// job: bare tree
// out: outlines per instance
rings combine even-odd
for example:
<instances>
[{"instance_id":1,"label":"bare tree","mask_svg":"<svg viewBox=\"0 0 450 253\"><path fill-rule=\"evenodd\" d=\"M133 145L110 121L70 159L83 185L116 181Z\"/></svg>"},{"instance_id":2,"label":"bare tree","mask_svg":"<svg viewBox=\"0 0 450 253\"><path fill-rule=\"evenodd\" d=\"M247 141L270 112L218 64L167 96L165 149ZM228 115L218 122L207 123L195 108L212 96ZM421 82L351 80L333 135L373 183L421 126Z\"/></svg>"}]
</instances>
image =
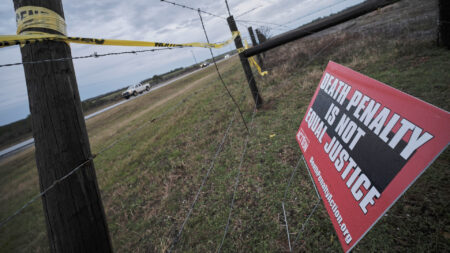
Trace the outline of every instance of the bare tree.
<instances>
[{"instance_id":1,"label":"bare tree","mask_svg":"<svg viewBox=\"0 0 450 253\"><path fill-rule=\"evenodd\" d=\"M261 27L258 29L261 33L263 36L264 34L265 39L268 39L272 37L273 35L270 27L266 26L263 26Z\"/></svg>"}]
</instances>

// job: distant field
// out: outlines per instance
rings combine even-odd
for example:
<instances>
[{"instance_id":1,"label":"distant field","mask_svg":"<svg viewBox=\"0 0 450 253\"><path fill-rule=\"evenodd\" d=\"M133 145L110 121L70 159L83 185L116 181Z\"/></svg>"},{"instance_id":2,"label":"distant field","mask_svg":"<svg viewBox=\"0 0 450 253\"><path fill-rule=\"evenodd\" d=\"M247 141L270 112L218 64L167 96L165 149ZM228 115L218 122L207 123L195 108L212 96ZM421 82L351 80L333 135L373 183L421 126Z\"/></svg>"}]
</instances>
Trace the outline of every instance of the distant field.
<instances>
[{"instance_id":1,"label":"distant field","mask_svg":"<svg viewBox=\"0 0 450 253\"><path fill-rule=\"evenodd\" d=\"M26 118L6 125L0 126L0 150L7 148L33 137L32 135L30 115ZM117 103L123 99L121 93L127 89L128 86L117 90L110 92L82 101L82 108L85 116ZM179 68L160 75L155 75L154 77L144 80L152 85L157 85L194 71L201 68L196 64L183 68ZM216 58L224 58L219 56Z\"/></svg>"},{"instance_id":2,"label":"distant field","mask_svg":"<svg viewBox=\"0 0 450 253\"><path fill-rule=\"evenodd\" d=\"M450 111L450 51L436 46L436 1L411 0L398 3L332 29L335 33L325 32L291 43L267 53L264 61L269 70L267 78L256 77L265 104L254 117L253 128L244 162L229 231L221 252L288 252L288 248L281 203L290 174L300 156L300 150L295 140L295 134L328 60L337 62L444 109ZM214 69L210 67L107 112L87 121L90 142L94 153L116 141L121 141L94 161L114 248L117 252L163 252L167 249L184 219L234 112L235 108L218 79ZM448 252L450 248L450 194L448 184L450 180L450 151L447 149L378 223L355 248L354 252ZM215 252L221 241L227 219L234 184L246 134L242 121L238 116L230 129L230 133L200 196L175 252ZM39 191L33 148L0 162L0 219L5 218ZM48 252L42 204L37 201L0 231L0 252ZM301 235L295 248L295 252L340 252L341 248L324 206L320 203L317 210ZM287 213L292 238L296 237L316 201L316 197L306 170L303 166L295 176L288 194ZM245 99L240 104L247 122L252 118L253 103L239 60L234 57L218 66L232 93L239 102L243 95ZM400 13L408 23L386 21Z\"/></svg>"}]
</instances>

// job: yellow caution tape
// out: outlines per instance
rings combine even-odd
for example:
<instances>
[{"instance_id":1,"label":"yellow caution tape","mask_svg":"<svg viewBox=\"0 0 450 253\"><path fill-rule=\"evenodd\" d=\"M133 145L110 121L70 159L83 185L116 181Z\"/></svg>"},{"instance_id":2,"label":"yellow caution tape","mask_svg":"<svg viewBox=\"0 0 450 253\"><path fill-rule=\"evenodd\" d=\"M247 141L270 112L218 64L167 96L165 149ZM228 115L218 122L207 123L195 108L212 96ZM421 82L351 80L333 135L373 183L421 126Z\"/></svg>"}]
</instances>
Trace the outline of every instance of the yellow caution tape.
<instances>
[{"instance_id":1,"label":"yellow caution tape","mask_svg":"<svg viewBox=\"0 0 450 253\"><path fill-rule=\"evenodd\" d=\"M159 42L139 41L127 40L105 39L92 38L74 37L70 37L59 35L44 34L40 33L35 33L24 35L0 35L0 47L3 47L15 45L24 45L37 42L48 41L53 41L68 42L82 44L100 45L121 46L151 47L191 47L216 48L221 48L227 45L233 41L239 34L238 32L234 32L232 38L222 43L203 43L199 42L187 43L180 43L182 44Z\"/></svg>"},{"instance_id":2,"label":"yellow caution tape","mask_svg":"<svg viewBox=\"0 0 450 253\"><path fill-rule=\"evenodd\" d=\"M17 9L16 12L17 34L21 35L25 34L27 29L43 28L55 31L63 35L67 35L65 20L60 15L53 11L46 8L33 6L25 6Z\"/></svg>"},{"instance_id":3,"label":"yellow caution tape","mask_svg":"<svg viewBox=\"0 0 450 253\"><path fill-rule=\"evenodd\" d=\"M63 18L56 13L45 8L32 6L28 6L17 9L16 13L17 27L18 25L17 34L19 35L0 35L0 48L15 45L21 45L21 46L32 43L46 41L54 41L75 43L97 45L124 46L151 47L191 47L216 48L221 48L231 43L239 34L239 32L233 32L231 38L222 43L203 43L199 42L187 43L173 43L157 42L141 41L125 40L107 39L72 37L66 36L66 26ZM36 28L43 28L55 31L63 35L60 35L48 33L32 30Z\"/></svg>"},{"instance_id":4,"label":"yellow caution tape","mask_svg":"<svg viewBox=\"0 0 450 253\"><path fill-rule=\"evenodd\" d=\"M250 57L248 58L250 63L251 64L257 68L258 72L261 76L268 74L268 71L262 71L261 67L259 66L257 62L254 58L255 57ZM246 40L244 40L245 46L245 48L242 48L238 49L238 53L240 53L244 51L244 50L249 48L248 44Z\"/></svg>"},{"instance_id":5,"label":"yellow caution tape","mask_svg":"<svg viewBox=\"0 0 450 253\"><path fill-rule=\"evenodd\" d=\"M204 43L198 42L177 44L172 43L126 40L89 38L67 36L65 19L55 12L46 8L34 6L25 6L16 9L17 35L0 35L0 48L9 46L18 45L22 46L36 42L51 41L66 42L82 44L120 46L153 47L191 47L216 48L221 48L231 43L240 34L237 31L233 32L231 38L222 43ZM256 67L260 75L263 76L267 74L267 71L262 71L261 68L253 57L249 58L250 63ZM36 31L36 28L51 30L57 34L52 34L40 31ZM238 48L238 54L248 48L248 44L245 40L245 48Z\"/></svg>"},{"instance_id":6,"label":"yellow caution tape","mask_svg":"<svg viewBox=\"0 0 450 253\"><path fill-rule=\"evenodd\" d=\"M249 59L250 63L256 67L260 75L263 76L269 73L267 72L269 71L262 71L262 69L261 68L253 57L250 57Z\"/></svg>"}]
</instances>

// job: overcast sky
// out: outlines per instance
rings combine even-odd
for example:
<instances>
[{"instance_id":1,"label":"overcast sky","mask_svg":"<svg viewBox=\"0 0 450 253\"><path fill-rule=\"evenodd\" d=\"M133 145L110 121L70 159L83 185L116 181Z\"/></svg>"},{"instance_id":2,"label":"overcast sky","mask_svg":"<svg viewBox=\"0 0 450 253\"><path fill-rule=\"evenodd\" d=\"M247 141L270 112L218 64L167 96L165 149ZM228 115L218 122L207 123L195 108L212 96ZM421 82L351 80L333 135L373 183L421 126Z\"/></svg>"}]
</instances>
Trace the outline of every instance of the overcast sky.
<instances>
[{"instance_id":1,"label":"overcast sky","mask_svg":"<svg viewBox=\"0 0 450 253\"><path fill-rule=\"evenodd\" d=\"M206 41L197 12L164 3L159 0L75 0L62 0L69 36L99 38L138 40L177 43ZM157 74L163 73L179 67L187 66L194 63L191 50L199 62L210 57L208 49L198 48L184 48L167 51L142 53L135 55L126 55L74 60L75 71L82 100L89 98L133 84ZM364 0L228 0L231 12L237 20L252 21L253 23L237 23L244 36L248 36L246 27L251 25L254 29L265 25L271 27L274 35L299 26L317 18L332 14ZM29 109L23 66L0 67L0 126L26 117L29 113ZM224 41L231 36L226 20L209 16L203 15L210 42ZM0 35L11 35L16 33L15 15L12 0L1 0L0 5ZM71 44L72 56L90 55L95 52L99 54L114 52L149 49L144 48ZM175 2L187 5L225 17L227 13L224 1L198 0L171 0ZM0 48L0 64L20 62L21 58L19 46ZM217 55L235 48L233 44L223 49L212 51ZM254 10L244 15L239 15L253 9ZM284 26L271 25L279 24Z\"/></svg>"}]
</instances>

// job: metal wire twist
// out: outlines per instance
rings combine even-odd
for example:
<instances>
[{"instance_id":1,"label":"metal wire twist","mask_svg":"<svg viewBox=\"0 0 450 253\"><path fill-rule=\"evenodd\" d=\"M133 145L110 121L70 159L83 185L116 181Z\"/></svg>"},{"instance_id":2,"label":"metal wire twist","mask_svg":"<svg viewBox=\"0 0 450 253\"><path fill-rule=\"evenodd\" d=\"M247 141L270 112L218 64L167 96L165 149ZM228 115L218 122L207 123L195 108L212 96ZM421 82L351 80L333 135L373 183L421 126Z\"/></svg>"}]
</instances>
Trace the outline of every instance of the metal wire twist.
<instances>
[{"instance_id":1,"label":"metal wire twist","mask_svg":"<svg viewBox=\"0 0 450 253\"><path fill-rule=\"evenodd\" d=\"M168 253L172 252L172 251L181 238L182 234L183 231L186 224L190 217L201 192L213 168L214 168L215 162L219 155L223 149L224 144L227 138L231 128L236 118L237 113L236 109L233 115L233 116L228 124L227 128L217 148L214 156L207 171L197 192L185 218L177 234L173 239L171 243L170 247L167 251ZM245 99L245 95L243 95L241 100Z\"/></svg>"},{"instance_id":2,"label":"metal wire twist","mask_svg":"<svg viewBox=\"0 0 450 253\"><path fill-rule=\"evenodd\" d=\"M6 218L0 222L0 229L5 225L12 219L22 212L28 206L43 196L57 185L65 180L76 172L89 162L92 161L103 153L107 151L119 143L128 138L138 133L142 129L150 123L152 123L161 118L169 112L177 108L182 104L189 100L192 97L199 93L197 92L191 94L182 100L178 103L162 112L159 116L149 120L133 131L128 132L128 134L116 140L112 143L99 151L99 152L95 154L90 158L73 169L67 174L60 178L56 180L47 188L43 191L36 195L22 206L22 207L17 210L11 215ZM200 91L206 88L207 86L203 87Z\"/></svg>"},{"instance_id":3,"label":"metal wire twist","mask_svg":"<svg viewBox=\"0 0 450 253\"><path fill-rule=\"evenodd\" d=\"M247 131L248 133L249 131L249 129L246 123L239 105L231 93L222 77L216 62L215 59L214 55L211 48L209 48L209 49L216 71L223 86L226 90L228 94L237 108L239 112L243 123ZM200 9L198 9L198 12L202 26L207 42L209 43L209 38L202 18Z\"/></svg>"},{"instance_id":4,"label":"metal wire twist","mask_svg":"<svg viewBox=\"0 0 450 253\"><path fill-rule=\"evenodd\" d=\"M181 4L173 2L166 0L161 0L161 2L165 2L172 5L177 6L188 9L195 11L197 11L200 9L196 8L195 8ZM225 20L227 19L223 17L206 11L199 11L202 13L215 17L220 18Z\"/></svg>"},{"instance_id":5,"label":"metal wire twist","mask_svg":"<svg viewBox=\"0 0 450 253\"><path fill-rule=\"evenodd\" d=\"M6 218L0 222L0 228L1 228L5 225L12 219L15 217L31 204L43 196L57 185L73 174L81 168L86 164L94 159L95 155L94 156L77 166L73 169L67 174L60 178L56 180L48 187L43 191L36 195L30 200L23 205L22 207L17 210L11 215Z\"/></svg>"},{"instance_id":6,"label":"metal wire twist","mask_svg":"<svg viewBox=\"0 0 450 253\"><path fill-rule=\"evenodd\" d=\"M0 67L6 67L20 65L30 64L34 64L50 62L58 62L72 60L91 58L97 58L101 57L117 55L130 54L135 54L147 52L151 52L167 50L171 50L174 48L159 48L157 49L138 50L128 51L118 52L114 52L103 54L97 54L96 52L90 55L82 56L72 57L53 59L49 59L34 61L26 62L22 62L7 64L0 65Z\"/></svg>"},{"instance_id":7,"label":"metal wire twist","mask_svg":"<svg viewBox=\"0 0 450 253\"><path fill-rule=\"evenodd\" d=\"M244 146L243 151L241 155L241 158L240 163L238 169L238 174L236 175L233 193L232 198L230 205L228 217L223 236L220 244L217 251L219 253L221 250L227 234L229 227L229 223L230 225L232 211L233 209L236 196L237 189L239 184L242 166L247 150L249 139L251 132L249 132L253 129L253 125L255 114L256 116L257 110L256 105L255 105L252 116L250 126L250 130L248 133L244 142Z\"/></svg>"}]
</instances>

